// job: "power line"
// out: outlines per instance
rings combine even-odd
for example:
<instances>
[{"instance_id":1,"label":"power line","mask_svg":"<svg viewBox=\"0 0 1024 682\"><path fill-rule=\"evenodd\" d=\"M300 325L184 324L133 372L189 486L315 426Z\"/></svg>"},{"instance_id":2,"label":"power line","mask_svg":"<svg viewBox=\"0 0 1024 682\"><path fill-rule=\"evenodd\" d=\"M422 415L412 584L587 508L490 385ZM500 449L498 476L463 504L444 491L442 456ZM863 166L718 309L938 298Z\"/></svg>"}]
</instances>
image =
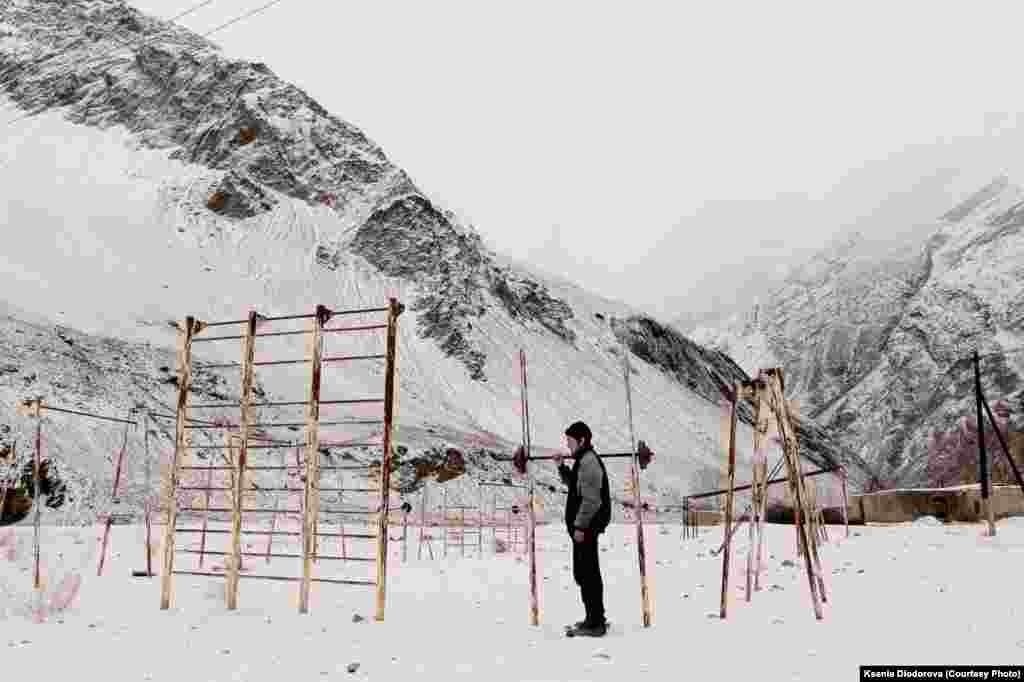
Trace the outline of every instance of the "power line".
<instances>
[{"instance_id":1,"label":"power line","mask_svg":"<svg viewBox=\"0 0 1024 682\"><path fill-rule=\"evenodd\" d=\"M272 0L270 2L237 16L206 32L197 36L205 38L241 21L256 15L283 1L284 0ZM87 63L88 66L123 47L128 47L137 50L156 40L170 29L156 33L135 46L126 46L122 44L90 59ZM4 127L8 127L43 112L29 112L6 123ZM215 1L213 0L206 0L176 17L179 18L199 9L204 6ZM178 56L178 60L186 56L193 57L197 55L199 48L185 50ZM66 75L70 71L64 71Z\"/></svg>"},{"instance_id":2,"label":"power line","mask_svg":"<svg viewBox=\"0 0 1024 682\"><path fill-rule=\"evenodd\" d=\"M160 30L148 38L144 38L143 41L136 45L129 43L122 42L117 36L113 35L108 37L119 44L118 45L90 58L85 65L91 65L91 63L112 54L122 48L129 48L136 49L140 48L178 27L171 26ZM163 21L167 23L172 23L214 2L216 0L205 0L176 15ZM61 54L62 50L56 50L48 57L43 61L48 61ZM0 81L0 88L15 79L11 78L4 81Z\"/></svg>"}]
</instances>

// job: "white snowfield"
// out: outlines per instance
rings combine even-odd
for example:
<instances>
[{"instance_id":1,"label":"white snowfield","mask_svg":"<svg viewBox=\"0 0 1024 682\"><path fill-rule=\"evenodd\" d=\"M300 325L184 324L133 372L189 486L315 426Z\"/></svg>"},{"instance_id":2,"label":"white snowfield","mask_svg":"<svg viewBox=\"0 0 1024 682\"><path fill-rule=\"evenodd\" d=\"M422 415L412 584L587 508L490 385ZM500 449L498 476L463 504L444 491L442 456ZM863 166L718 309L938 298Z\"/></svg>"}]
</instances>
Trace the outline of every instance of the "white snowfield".
<instances>
[{"instance_id":1,"label":"white snowfield","mask_svg":"<svg viewBox=\"0 0 1024 682\"><path fill-rule=\"evenodd\" d=\"M983 537L981 525L910 525L854 527L848 541L841 527L829 526L830 542L821 549L828 599L823 622L815 620L792 526L767 525L763 590L744 602L745 529L734 544L728 618L719 619L721 558L708 555L722 541L721 527L682 542L678 525L645 528L654 625L643 629L634 526L614 524L601 542L607 613L613 627L605 639L565 639L562 626L583 618L579 592L572 579L569 539L557 524L538 532L541 626L528 625L528 573L521 555L494 555L488 534L483 559L469 549L467 558L416 559L416 542L410 538L408 563L401 563L400 542L391 543L385 622L373 622L374 588L314 585L309 615L297 614L297 584L241 580L237 613L225 610L222 579L175 576L171 610L159 611L159 578L131 578L131 571L144 568L142 527L115 526L104 577L95 577L97 529L44 528L44 561L51 581L76 568L85 576L77 603L35 625L11 595L27 600L31 594L31 528L19 527L19 554L13 561L0 559L7 617L0 622L4 674L46 680L101 678L109 682L388 680L589 681L660 680L853 680L864 664L1009 664L1024 661L1024 636L1019 627L1022 614L1016 589L1024 554L1024 519L1001 520L996 538ZM246 558L249 571L297 575L295 566ZM346 574L371 575L371 565ZM325 567L322 561L317 574L343 570Z\"/></svg>"}]
</instances>

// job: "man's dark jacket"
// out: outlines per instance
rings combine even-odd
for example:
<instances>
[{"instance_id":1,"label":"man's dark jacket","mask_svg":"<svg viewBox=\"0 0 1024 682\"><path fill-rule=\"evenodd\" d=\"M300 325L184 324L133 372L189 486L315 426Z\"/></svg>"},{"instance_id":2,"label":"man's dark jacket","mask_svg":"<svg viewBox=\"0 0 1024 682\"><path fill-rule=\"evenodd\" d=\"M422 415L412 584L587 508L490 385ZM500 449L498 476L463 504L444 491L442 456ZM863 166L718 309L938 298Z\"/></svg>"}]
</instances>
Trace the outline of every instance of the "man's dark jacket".
<instances>
[{"instance_id":1,"label":"man's dark jacket","mask_svg":"<svg viewBox=\"0 0 1024 682\"><path fill-rule=\"evenodd\" d=\"M559 469L559 473L563 481L568 487L568 496L565 513L565 522L570 536L576 528L583 530L595 536L605 531L611 521L611 502L608 476L604 464L591 447L574 454L572 469L563 464Z\"/></svg>"}]
</instances>

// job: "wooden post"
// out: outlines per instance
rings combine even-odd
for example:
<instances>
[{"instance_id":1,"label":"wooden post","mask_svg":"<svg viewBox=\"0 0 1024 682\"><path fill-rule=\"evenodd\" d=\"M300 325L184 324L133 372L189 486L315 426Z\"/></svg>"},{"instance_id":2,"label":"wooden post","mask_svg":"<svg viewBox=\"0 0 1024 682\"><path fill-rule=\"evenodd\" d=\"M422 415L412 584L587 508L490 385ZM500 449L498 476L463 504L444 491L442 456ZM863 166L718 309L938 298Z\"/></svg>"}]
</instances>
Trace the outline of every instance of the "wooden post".
<instances>
[{"instance_id":1,"label":"wooden post","mask_svg":"<svg viewBox=\"0 0 1024 682\"><path fill-rule=\"evenodd\" d=\"M323 305L317 305L309 339L309 351L311 367L310 387L306 413L306 453L305 482L303 500L303 529L302 534L303 552L303 574L300 586L299 605L299 613L308 613L312 578L312 558L315 551L315 541L316 523L319 511L319 430L322 357L322 334L324 326L330 317L330 313Z\"/></svg>"},{"instance_id":2,"label":"wooden post","mask_svg":"<svg viewBox=\"0 0 1024 682\"><path fill-rule=\"evenodd\" d=\"M404 564L407 560L407 539L408 517L408 513L403 508L402 513L403 514L402 521L402 561Z\"/></svg>"},{"instance_id":3,"label":"wooden post","mask_svg":"<svg viewBox=\"0 0 1024 682\"><path fill-rule=\"evenodd\" d=\"M345 513L338 513L341 556L347 560L347 548L345 522ZM339 473L339 485L338 500L339 510L343 511L343 501L344 475Z\"/></svg>"},{"instance_id":4,"label":"wooden post","mask_svg":"<svg viewBox=\"0 0 1024 682\"><path fill-rule=\"evenodd\" d=\"M849 539L850 533L848 515L848 475L844 466L840 470L840 475L842 484L843 518L846 534L846 538Z\"/></svg>"},{"instance_id":5,"label":"wooden post","mask_svg":"<svg viewBox=\"0 0 1024 682\"><path fill-rule=\"evenodd\" d=\"M112 505L118 504L117 494L125 452L127 447L128 435L128 423L125 427L123 442L116 461L112 495ZM97 576L102 576L108 542L113 519L113 512L108 512L104 528L101 545L99 562L97 572Z\"/></svg>"},{"instance_id":6,"label":"wooden post","mask_svg":"<svg viewBox=\"0 0 1024 682\"><path fill-rule=\"evenodd\" d=\"M427 487L425 482L421 494L421 514L419 540L417 551L417 559L422 560L422 548L424 540L426 520L427 496Z\"/></svg>"},{"instance_id":7,"label":"wooden post","mask_svg":"<svg viewBox=\"0 0 1024 682\"><path fill-rule=\"evenodd\" d=\"M152 465L150 460L149 439L149 431L148 414L144 416L144 444L145 466L145 488L146 494L144 502L144 508L146 531L146 565L147 577L153 577L152 566L151 520L152 510L152 504L151 500L152 492L152 477L151 479Z\"/></svg>"},{"instance_id":8,"label":"wooden post","mask_svg":"<svg viewBox=\"0 0 1024 682\"><path fill-rule=\"evenodd\" d=\"M766 371L769 388L768 396L769 404L777 422L783 441L783 453L788 472L790 484L794 497L794 509L796 528L800 545L809 549L810 545L805 511L806 507L802 481L802 473L798 456L798 446L794 429L788 417L787 405L783 395L783 380L781 367ZM810 550L803 553L805 568L811 593L813 609L817 620L823 619L821 603L815 578L815 572Z\"/></svg>"},{"instance_id":9,"label":"wooden post","mask_svg":"<svg viewBox=\"0 0 1024 682\"><path fill-rule=\"evenodd\" d=\"M725 505L724 531L726 540L724 544L722 574L722 581L720 605L720 617L725 620L727 613L728 592L731 546L729 539L732 525L734 504L735 473L736 443L736 432L738 405L740 386L734 383L730 417L728 461L728 475L727 495Z\"/></svg>"},{"instance_id":10,"label":"wooden post","mask_svg":"<svg viewBox=\"0 0 1024 682\"><path fill-rule=\"evenodd\" d=\"M443 555L446 559L448 555L448 540L449 528L448 507L447 503L448 493L446 486L443 490L442 512L443 510L443 530L444 548Z\"/></svg>"},{"instance_id":11,"label":"wooden post","mask_svg":"<svg viewBox=\"0 0 1024 682\"><path fill-rule=\"evenodd\" d=\"M43 399L38 397L34 403L34 416L36 420L36 428L33 473L34 489L33 503L34 507L34 521L33 525L34 531L33 539L34 559L34 588L39 591L42 587L41 574L41 511L40 488L41 465L42 416Z\"/></svg>"},{"instance_id":12,"label":"wooden post","mask_svg":"<svg viewBox=\"0 0 1024 682\"><path fill-rule=\"evenodd\" d=\"M482 559L483 555L483 539L484 521L484 497L483 488L478 486L479 495L478 496L478 549L478 559Z\"/></svg>"},{"instance_id":13,"label":"wooden post","mask_svg":"<svg viewBox=\"0 0 1024 682\"><path fill-rule=\"evenodd\" d=\"M642 625L646 628L651 626L651 614L648 584L646 572L646 556L643 523L642 519L643 515L641 500L639 459L634 430L633 412L631 397L629 351L623 344L622 350L627 406L627 412L630 431L632 458L631 478L634 495L634 512L637 540L638 561L641 585L641 601Z\"/></svg>"},{"instance_id":14,"label":"wooden post","mask_svg":"<svg viewBox=\"0 0 1024 682\"><path fill-rule=\"evenodd\" d=\"M178 397L176 411L176 427L175 448L170 467L169 493L166 501L167 511L167 524L165 530L161 588L161 610L167 610L170 606L173 564L175 549L175 531L177 511L177 492L180 470L180 462L186 448L185 431L192 367L191 353L193 335L201 331L202 325L189 315L184 322L184 328L179 327L180 344L178 354L179 366Z\"/></svg>"},{"instance_id":15,"label":"wooden post","mask_svg":"<svg viewBox=\"0 0 1024 682\"><path fill-rule=\"evenodd\" d=\"M975 382L978 442L979 454L979 480L981 489L982 507L988 526L988 536L992 537L996 536L996 530L990 496L990 485L989 466L984 435L984 419L982 403L983 399L980 374L980 359L977 349L973 355Z\"/></svg>"},{"instance_id":16,"label":"wooden post","mask_svg":"<svg viewBox=\"0 0 1024 682\"><path fill-rule=\"evenodd\" d=\"M377 587L376 621L383 621L385 613L387 569L388 527L390 508L390 481L395 402L398 387L396 379L397 341L397 327L399 315L404 311L404 307L394 298L390 298L386 335L386 362L384 420L382 463L380 471L380 490L381 498L378 525Z\"/></svg>"},{"instance_id":17,"label":"wooden post","mask_svg":"<svg viewBox=\"0 0 1024 682\"><path fill-rule=\"evenodd\" d=\"M529 585L530 595L530 625L539 626L539 603L536 558L536 523L535 488L533 475L528 471L527 517L527 525L526 550L528 554ZM528 467L531 450L528 398L527 365L525 352L520 348L521 384L521 405L523 432L523 446Z\"/></svg>"},{"instance_id":18,"label":"wooden post","mask_svg":"<svg viewBox=\"0 0 1024 682\"><path fill-rule=\"evenodd\" d=\"M233 458L234 475L232 500L233 504L231 539L232 545L230 565L226 566L226 601L228 610L237 610L239 574L242 564L242 552L241 535L243 500L245 489L245 472L252 419L251 408L255 338L258 313L253 310L249 314L246 324L243 342L241 366L240 415L237 456Z\"/></svg>"}]
</instances>

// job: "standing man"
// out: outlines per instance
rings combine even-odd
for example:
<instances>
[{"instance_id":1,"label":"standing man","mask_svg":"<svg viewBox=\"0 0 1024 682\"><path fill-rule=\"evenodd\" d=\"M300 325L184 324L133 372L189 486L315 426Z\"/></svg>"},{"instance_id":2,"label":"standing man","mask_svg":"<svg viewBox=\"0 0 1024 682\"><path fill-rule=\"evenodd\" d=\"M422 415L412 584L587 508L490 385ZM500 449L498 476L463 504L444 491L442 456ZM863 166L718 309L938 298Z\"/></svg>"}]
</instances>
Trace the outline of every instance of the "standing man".
<instances>
[{"instance_id":1,"label":"standing man","mask_svg":"<svg viewBox=\"0 0 1024 682\"><path fill-rule=\"evenodd\" d=\"M611 518L611 501L608 477L603 463L591 445L592 432L585 423L579 421L572 424L565 432L566 444L573 461L571 468L564 464L562 456L556 454L555 459L561 479L568 487L565 519L568 532L573 541L573 576L580 589L586 613L585 619L567 628L567 636L605 636L607 629L603 600L603 584L599 563L599 535L606 530Z\"/></svg>"}]
</instances>

